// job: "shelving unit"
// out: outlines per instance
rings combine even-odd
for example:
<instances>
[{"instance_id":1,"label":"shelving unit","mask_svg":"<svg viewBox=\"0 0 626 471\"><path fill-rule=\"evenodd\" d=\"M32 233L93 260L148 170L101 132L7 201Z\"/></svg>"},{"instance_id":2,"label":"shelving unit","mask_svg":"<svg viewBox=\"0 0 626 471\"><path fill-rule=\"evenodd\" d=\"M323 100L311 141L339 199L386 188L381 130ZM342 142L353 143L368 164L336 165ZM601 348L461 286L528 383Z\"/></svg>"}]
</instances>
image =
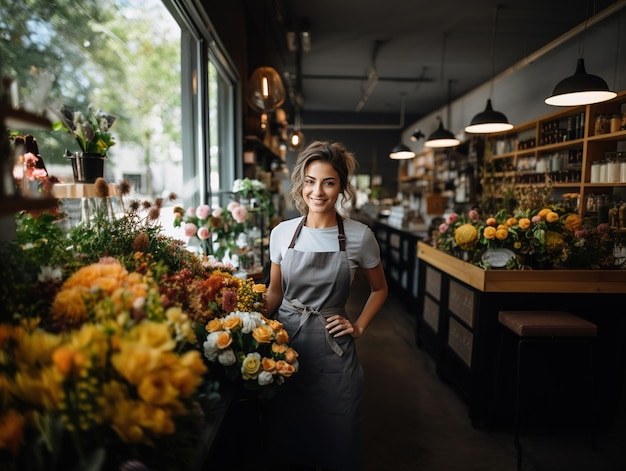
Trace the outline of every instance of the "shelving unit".
<instances>
[{"instance_id":1,"label":"shelving unit","mask_svg":"<svg viewBox=\"0 0 626 471\"><path fill-rule=\"evenodd\" d=\"M622 109L626 104L626 91L622 91L614 100L602 103L568 108L521 125L508 132L491 135L485 139L485 170L483 174L483 185L491 184L495 186L508 183L523 186L535 185L540 187L545 185L546 177L552 179L552 192L579 194L578 212L581 216L585 216L587 199L593 194L609 195L626 190L626 182L593 183L591 176L592 163L602 159L606 152L616 151L620 142L626 142L626 130L597 134L595 124L597 115L614 115L622 113Z\"/></svg>"}]
</instances>

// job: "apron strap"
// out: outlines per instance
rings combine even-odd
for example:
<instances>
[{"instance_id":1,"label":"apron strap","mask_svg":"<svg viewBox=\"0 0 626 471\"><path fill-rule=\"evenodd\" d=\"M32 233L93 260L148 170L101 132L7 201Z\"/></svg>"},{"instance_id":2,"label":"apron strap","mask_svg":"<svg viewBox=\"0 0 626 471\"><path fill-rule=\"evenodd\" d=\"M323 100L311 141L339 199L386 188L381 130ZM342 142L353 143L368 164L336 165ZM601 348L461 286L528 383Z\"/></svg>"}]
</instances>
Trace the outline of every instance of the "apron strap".
<instances>
[{"instance_id":1,"label":"apron strap","mask_svg":"<svg viewBox=\"0 0 626 471\"><path fill-rule=\"evenodd\" d=\"M337 213L336 215L338 227L338 238L340 251L344 252L346 247L346 239L342 217ZM295 245L297 239L303 227L306 222L306 216L304 216L298 226L293 236L288 248L293 249Z\"/></svg>"},{"instance_id":2,"label":"apron strap","mask_svg":"<svg viewBox=\"0 0 626 471\"><path fill-rule=\"evenodd\" d=\"M300 332L301 328L311 315L316 316L324 328L324 330L326 341L331 348L338 356L342 356L344 352L343 351L337 342L329 333L325 327L326 325L325 318L335 314L344 314L344 306L339 306L331 308L326 308L319 311L314 309L309 306L305 305L296 299L290 301L285 299L284 298L282 303L287 307L300 313L300 321L298 327L291 338L292 342Z\"/></svg>"}]
</instances>

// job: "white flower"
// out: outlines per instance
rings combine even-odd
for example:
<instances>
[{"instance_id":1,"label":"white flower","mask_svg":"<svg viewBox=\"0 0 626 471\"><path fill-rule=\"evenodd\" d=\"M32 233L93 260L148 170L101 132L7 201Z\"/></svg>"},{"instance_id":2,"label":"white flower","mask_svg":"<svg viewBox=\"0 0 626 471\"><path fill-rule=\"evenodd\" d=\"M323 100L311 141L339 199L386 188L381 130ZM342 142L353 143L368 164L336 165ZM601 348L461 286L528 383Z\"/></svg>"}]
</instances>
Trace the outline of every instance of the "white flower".
<instances>
[{"instance_id":1,"label":"white flower","mask_svg":"<svg viewBox=\"0 0 626 471\"><path fill-rule=\"evenodd\" d=\"M230 348L229 348L219 353L219 354L217 358L220 364L224 366L229 366L233 365L236 361L236 357L234 351Z\"/></svg>"},{"instance_id":2,"label":"white flower","mask_svg":"<svg viewBox=\"0 0 626 471\"><path fill-rule=\"evenodd\" d=\"M274 376L268 371L261 371L263 372L259 373L258 380L259 386L263 386L271 384L274 380Z\"/></svg>"},{"instance_id":3,"label":"white flower","mask_svg":"<svg viewBox=\"0 0 626 471\"><path fill-rule=\"evenodd\" d=\"M38 276L38 282L54 281L58 281L62 280L62 272L61 268L57 267L44 266L40 266L40 272Z\"/></svg>"},{"instance_id":4,"label":"white flower","mask_svg":"<svg viewBox=\"0 0 626 471\"><path fill-rule=\"evenodd\" d=\"M255 312L253 313L236 311L234 314L241 318L242 322L242 332L245 334L251 333L255 328L263 324L260 314Z\"/></svg>"},{"instance_id":5,"label":"white flower","mask_svg":"<svg viewBox=\"0 0 626 471\"><path fill-rule=\"evenodd\" d=\"M213 332L208 335L206 340L203 344L203 348L205 357L210 361L215 361L217 358L219 352L217 346L217 342L220 332Z\"/></svg>"}]
</instances>

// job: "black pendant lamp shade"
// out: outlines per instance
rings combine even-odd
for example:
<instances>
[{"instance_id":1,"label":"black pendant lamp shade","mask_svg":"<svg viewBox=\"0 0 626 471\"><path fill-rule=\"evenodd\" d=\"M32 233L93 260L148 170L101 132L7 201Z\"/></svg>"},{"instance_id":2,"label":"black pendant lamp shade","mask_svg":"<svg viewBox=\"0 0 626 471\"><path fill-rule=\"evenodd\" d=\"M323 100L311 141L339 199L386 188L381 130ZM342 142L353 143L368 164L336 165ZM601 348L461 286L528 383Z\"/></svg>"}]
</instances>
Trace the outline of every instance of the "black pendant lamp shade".
<instances>
[{"instance_id":1,"label":"black pendant lamp shade","mask_svg":"<svg viewBox=\"0 0 626 471\"><path fill-rule=\"evenodd\" d=\"M596 103L609 100L615 97L617 93L610 90L606 82L600 77L586 72L583 58L578 58L577 65L575 73L559 82L554 89L552 95L545 99L545 103L554 106L572 106Z\"/></svg>"},{"instance_id":2,"label":"black pendant lamp shade","mask_svg":"<svg viewBox=\"0 0 626 471\"><path fill-rule=\"evenodd\" d=\"M470 133L490 133L506 131L514 128L513 124L509 123L508 118L502 113L493 109L492 102L489 97L485 110L475 115L470 124L465 128L465 132Z\"/></svg>"},{"instance_id":3,"label":"black pendant lamp shade","mask_svg":"<svg viewBox=\"0 0 626 471\"><path fill-rule=\"evenodd\" d=\"M405 145L401 143L393 148L389 155L390 158L396 160L409 159L414 158L416 154Z\"/></svg>"},{"instance_id":4,"label":"black pendant lamp shade","mask_svg":"<svg viewBox=\"0 0 626 471\"><path fill-rule=\"evenodd\" d=\"M427 147L434 148L438 148L453 147L459 145L460 141L456 138L454 134L443 127L443 122L440 120L439 126L437 130L430 135L424 144Z\"/></svg>"}]
</instances>

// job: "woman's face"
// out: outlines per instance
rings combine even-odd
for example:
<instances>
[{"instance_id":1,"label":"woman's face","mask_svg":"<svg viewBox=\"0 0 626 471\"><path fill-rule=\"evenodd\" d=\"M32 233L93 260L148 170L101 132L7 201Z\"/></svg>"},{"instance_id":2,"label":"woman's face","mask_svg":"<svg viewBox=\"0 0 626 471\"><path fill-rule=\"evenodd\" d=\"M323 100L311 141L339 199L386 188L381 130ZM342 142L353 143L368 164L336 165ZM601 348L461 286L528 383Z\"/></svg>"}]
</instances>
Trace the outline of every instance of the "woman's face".
<instances>
[{"instance_id":1,"label":"woman's face","mask_svg":"<svg viewBox=\"0 0 626 471\"><path fill-rule=\"evenodd\" d=\"M330 211L334 211L336 202L341 191L341 186L338 172L333 167L330 163L322 161L314 161L306 167L302 195L309 209L309 212L318 213L325 213Z\"/></svg>"}]
</instances>

